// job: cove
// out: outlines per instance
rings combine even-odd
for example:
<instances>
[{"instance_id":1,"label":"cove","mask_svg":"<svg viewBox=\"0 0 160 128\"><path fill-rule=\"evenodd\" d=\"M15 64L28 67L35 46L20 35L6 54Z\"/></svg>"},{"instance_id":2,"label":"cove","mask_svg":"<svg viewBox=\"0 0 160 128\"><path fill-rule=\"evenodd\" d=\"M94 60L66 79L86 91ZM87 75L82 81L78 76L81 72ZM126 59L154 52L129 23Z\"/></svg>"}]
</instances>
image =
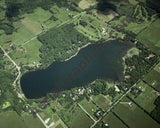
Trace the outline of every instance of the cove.
<instances>
[{"instance_id":1,"label":"cove","mask_svg":"<svg viewBox=\"0 0 160 128\"><path fill-rule=\"evenodd\" d=\"M22 90L26 97L30 99L35 98L39 98L45 96L47 93L52 92L59 92L64 90L68 90L75 87L84 86L92 82L98 78L115 81L121 81L123 78L123 70L124 72L123 62L122 58L133 45L134 44L123 42L118 40L114 40L112 41L108 41L104 43L98 44L91 44L84 48L79 51L77 55L70 59L66 61L60 62L53 62L50 66L45 69L29 72L25 74L21 77L20 82Z\"/></svg>"}]
</instances>

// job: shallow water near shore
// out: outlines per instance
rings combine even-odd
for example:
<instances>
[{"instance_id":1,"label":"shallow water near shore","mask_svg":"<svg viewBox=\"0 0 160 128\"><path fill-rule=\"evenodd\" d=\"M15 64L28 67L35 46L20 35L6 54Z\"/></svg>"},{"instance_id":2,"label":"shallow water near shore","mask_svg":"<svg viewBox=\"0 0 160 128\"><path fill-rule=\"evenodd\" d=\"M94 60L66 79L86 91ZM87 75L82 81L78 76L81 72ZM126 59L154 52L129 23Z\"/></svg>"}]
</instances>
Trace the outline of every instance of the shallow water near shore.
<instances>
[{"instance_id":1,"label":"shallow water near shore","mask_svg":"<svg viewBox=\"0 0 160 128\"><path fill-rule=\"evenodd\" d=\"M58 92L63 90L67 90L75 87L84 86L92 82L98 78L109 80L108 79L115 81L119 81L123 79L123 74L124 68L122 64L122 58L131 47L133 47L133 45L134 44L121 42L117 40L113 41L108 41L104 43L100 44L91 44L84 48L79 51L77 55L67 61L61 62L53 62L50 66L45 69L31 72L27 73L22 76L20 81L22 90L27 98L39 98L46 95L47 93L52 92Z\"/></svg>"}]
</instances>

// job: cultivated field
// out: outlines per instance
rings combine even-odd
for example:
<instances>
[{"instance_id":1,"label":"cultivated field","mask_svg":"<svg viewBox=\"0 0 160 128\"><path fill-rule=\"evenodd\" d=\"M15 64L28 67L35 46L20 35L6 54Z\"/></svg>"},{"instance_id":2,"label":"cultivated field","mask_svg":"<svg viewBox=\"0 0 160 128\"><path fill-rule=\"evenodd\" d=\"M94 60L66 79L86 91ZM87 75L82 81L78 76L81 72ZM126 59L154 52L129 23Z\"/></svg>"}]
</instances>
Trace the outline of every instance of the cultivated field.
<instances>
[{"instance_id":1,"label":"cultivated field","mask_svg":"<svg viewBox=\"0 0 160 128\"><path fill-rule=\"evenodd\" d=\"M107 97L106 95L106 97L100 94L101 95L93 96L93 101L101 108L103 108L101 109L105 111L108 110L110 108L111 104L109 103L112 103L110 99L109 100L109 96Z\"/></svg>"},{"instance_id":2,"label":"cultivated field","mask_svg":"<svg viewBox=\"0 0 160 128\"><path fill-rule=\"evenodd\" d=\"M136 104L132 103L131 106L127 103L132 102L127 98L125 97L113 110L125 123L129 125L129 127L134 128L151 128L151 127L155 128L159 128L159 124L155 121L148 115L142 110L138 107L137 106Z\"/></svg>"},{"instance_id":3,"label":"cultivated field","mask_svg":"<svg viewBox=\"0 0 160 128\"><path fill-rule=\"evenodd\" d=\"M88 100L85 98L83 100L78 103L92 116L96 121L96 117L94 117L94 111L95 113L97 109L98 109L96 105L92 103L91 99L90 101L86 101Z\"/></svg>"},{"instance_id":4,"label":"cultivated field","mask_svg":"<svg viewBox=\"0 0 160 128\"><path fill-rule=\"evenodd\" d=\"M129 96L130 97L138 104L143 108L150 113L155 107L154 102L155 100L158 96L154 89L152 88L148 85L146 84L142 81L138 83L134 88L138 89L139 91L143 91L139 93L141 94L136 94L136 90L134 93L135 93L134 95L132 91L128 94Z\"/></svg>"},{"instance_id":5,"label":"cultivated field","mask_svg":"<svg viewBox=\"0 0 160 128\"><path fill-rule=\"evenodd\" d=\"M106 115L103 119L103 121L106 125L107 123L109 127L114 128L127 128L114 114L110 112L110 113Z\"/></svg>"},{"instance_id":6,"label":"cultivated field","mask_svg":"<svg viewBox=\"0 0 160 128\"><path fill-rule=\"evenodd\" d=\"M160 35L159 37L160 29L160 21L158 18L156 21L151 24L148 28L141 32L138 36L139 41L140 41L146 46L152 50L154 52L158 54L160 54L160 49L159 51L160 47Z\"/></svg>"},{"instance_id":7,"label":"cultivated field","mask_svg":"<svg viewBox=\"0 0 160 128\"><path fill-rule=\"evenodd\" d=\"M4 112L0 113L0 127L3 128L45 128L38 118L35 118L31 115L27 115L29 114L25 113L20 117L19 114L18 116L16 112L12 111L7 111L9 112Z\"/></svg>"},{"instance_id":8,"label":"cultivated field","mask_svg":"<svg viewBox=\"0 0 160 128\"><path fill-rule=\"evenodd\" d=\"M158 71L154 70L152 70L152 71L148 73L144 79L144 81L145 81L149 84L154 87L158 90L160 91L160 73Z\"/></svg>"}]
</instances>

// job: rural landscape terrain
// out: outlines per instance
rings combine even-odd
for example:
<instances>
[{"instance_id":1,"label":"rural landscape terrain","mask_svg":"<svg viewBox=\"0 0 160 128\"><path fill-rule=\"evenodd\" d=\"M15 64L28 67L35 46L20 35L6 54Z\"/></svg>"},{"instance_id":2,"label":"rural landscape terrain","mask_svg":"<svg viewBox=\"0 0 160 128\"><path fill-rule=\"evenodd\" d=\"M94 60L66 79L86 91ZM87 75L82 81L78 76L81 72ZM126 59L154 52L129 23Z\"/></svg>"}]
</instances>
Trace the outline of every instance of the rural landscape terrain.
<instances>
[{"instance_id":1,"label":"rural landscape terrain","mask_svg":"<svg viewBox=\"0 0 160 128\"><path fill-rule=\"evenodd\" d=\"M160 0L0 0L0 128L160 128ZM55 81L49 81L54 78L58 81L54 87L59 87L57 90L51 86ZM35 79L35 81L28 82L28 79ZM39 83L34 87L31 83ZM58 76L52 78L53 73ZM42 73L48 74L50 75L41 75Z\"/></svg>"}]
</instances>

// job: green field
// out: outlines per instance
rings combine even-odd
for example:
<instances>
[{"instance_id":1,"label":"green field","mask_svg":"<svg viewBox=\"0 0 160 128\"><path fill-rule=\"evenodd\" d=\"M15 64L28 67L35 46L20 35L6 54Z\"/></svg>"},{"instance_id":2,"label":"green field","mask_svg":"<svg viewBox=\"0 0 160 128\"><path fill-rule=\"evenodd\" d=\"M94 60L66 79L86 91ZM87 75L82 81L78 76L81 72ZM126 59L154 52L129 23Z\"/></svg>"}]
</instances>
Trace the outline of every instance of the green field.
<instances>
[{"instance_id":1,"label":"green field","mask_svg":"<svg viewBox=\"0 0 160 128\"><path fill-rule=\"evenodd\" d=\"M160 73L160 63L156 65L154 69L156 71Z\"/></svg>"},{"instance_id":2,"label":"green field","mask_svg":"<svg viewBox=\"0 0 160 128\"><path fill-rule=\"evenodd\" d=\"M152 23L149 27L140 33L137 38L138 38L140 42L141 42L146 46L156 53L159 54L160 54L160 49L159 51L160 47L160 35L159 37L160 29L160 21L158 18L156 21Z\"/></svg>"},{"instance_id":3,"label":"green field","mask_svg":"<svg viewBox=\"0 0 160 128\"><path fill-rule=\"evenodd\" d=\"M107 123L110 128L127 128L114 114L110 113L108 114L103 118L103 122L106 124Z\"/></svg>"},{"instance_id":4,"label":"green field","mask_svg":"<svg viewBox=\"0 0 160 128\"><path fill-rule=\"evenodd\" d=\"M0 113L0 127L3 128L45 128L43 124L42 124L38 118L34 118L33 116L26 113L22 114L22 116L17 115L17 113L13 111L8 112L10 111L6 112L4 112Z\"/></svg>"},{"instance_id":5,"label":"green field","mask_svg":"<svg viewBox=\"0 0 160 128\"><path fill-rule=\"evenodd\" d=\"M106 97L100 94L101 95L93 96L93 101L101 108L103 108L101 109L105 111L108 110L110 108L111 104L110 105L111 101L109 98L110 97Z\"/></svg>"},{"instance_id":6,"label":"green field","mask_svg":"<svg viewBox=\"0 0 160 128\"><path fill-rule=\"evenodd\" d=\"M158 90L160 91L160 73L158 71L152 70L152 71L148 73L144 79L144 81L145 81L149 84L154 87Z\"/></svg>"},{"instance_id":7,"label":"green field","mask_svg":"<svg viewBox=\"0 0 160 128\"><path fill-rule=\"evenodd\" d=\"M68 116L72 117L71 118L71 120L67 122L66 123L70 126L68 127L75 128L87 128L93 124L93 121L86 115L87 114L83 112L82 109L77 106L74 111L74 113L68 113Z\"/></svg>"},{"instance_id":8,"label":"green field","mask_svg":"<svg viewBox=\"0 0 160 128\"><path fill-rule=\"evenodd\" d=\"M143 91L137 96L135 96L136 94L134 96L134 94L130 92L128 95L138 104L143 108L150 113L155 107L154 102L155 100L158 96L153 89L142 81L138 83L135 87L136 88L141 88L139 89Z\"/></svg>"},{"instance_id":9,"label":"green field","mask_svg":"<svg viewBox=\"0 0 160 128\"><path fill-rule=\"evenodd\" d=\"M132 102L127 98L125 97L113 110L125 123L129 125L129 127L134 128L159 128L159 124L155 121L148 115L138 107L137 108L136 104L132 103L130 107L127 103Z\"/></svg>"},{"instance_id":10,"label":"green field","mask_svg":"<svg viewBox=\"0 0 160 128\"><path fill-rule=\"evenodd\" d=\"M92 103L91 99L90 101L86 101L88 100L85 98L83 100L78 103L92 116L96 121L96 118L94 116L94 111L95 113L97 109L98 109L96 105Z\"/></svg>"}]
</instances>

